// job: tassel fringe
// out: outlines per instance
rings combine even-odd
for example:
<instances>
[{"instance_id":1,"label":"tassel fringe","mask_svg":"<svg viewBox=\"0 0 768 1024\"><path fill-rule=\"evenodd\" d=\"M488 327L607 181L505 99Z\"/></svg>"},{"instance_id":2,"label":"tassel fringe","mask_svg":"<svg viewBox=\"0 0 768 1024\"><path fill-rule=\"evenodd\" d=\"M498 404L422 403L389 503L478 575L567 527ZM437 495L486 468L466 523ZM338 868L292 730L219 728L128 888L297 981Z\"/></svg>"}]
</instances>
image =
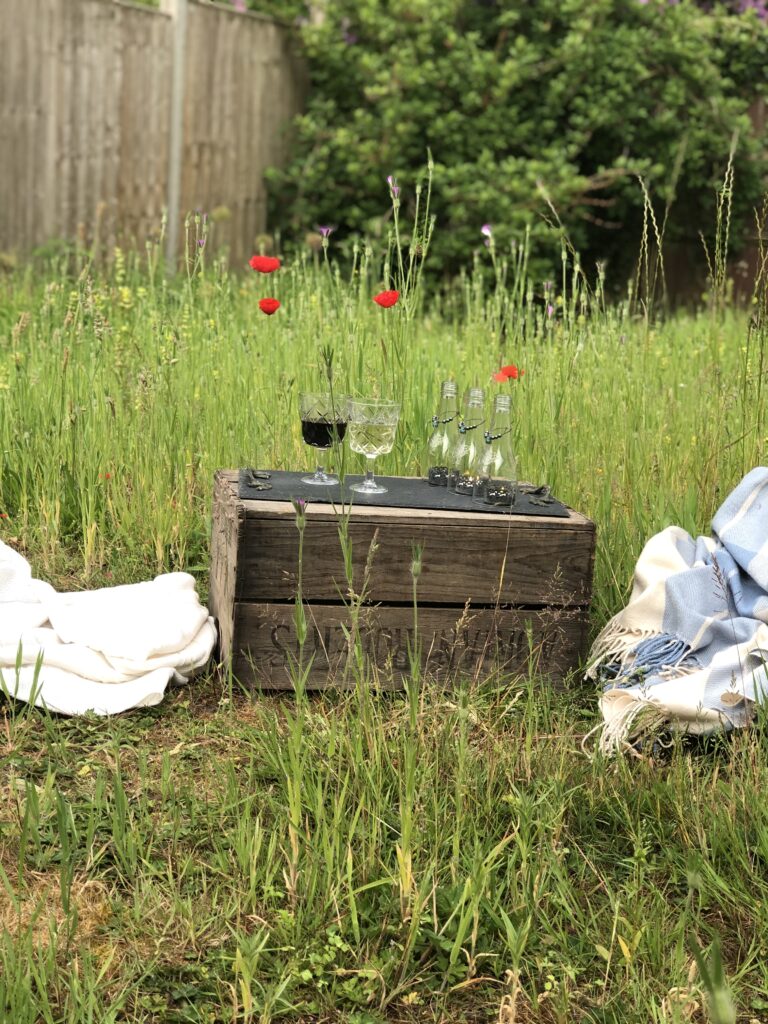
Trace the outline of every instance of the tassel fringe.
<instances>
[{"instance_id":1,"label":"tassel fringe","mask_svg":"<svg viewBox=\"0 0 768 1024\"><path fill-rule=\"evenodd\" d=\"M616 670L610 674L614 680L634 674L659 676L663 678L688 674L699 667L686 643L675 636L648 630L631 630L621 624L621 613L610 620L595 640L590 653L590 660L585 672L586 677L596 681L600 675L600 669L609 666Z\"/></svg>"},{"instance_id":2,"label":"tassel fringe","mask_svg":"<svg viewBox=\"0 0 768 1024\"><path fill-rule=\"evenodd\" d=\"M587 743L593 736L597 735L596 748L602 756L612 756L630 747L631 742L657 731L668 720L665 712L651 701L641 700L628 701L621 711L602 722L585 737L582 743L582 749L587 753Z\"/></svg>"},{"instance_id":3,"label":"tassel fringe","mask_svg":"<svg viewBox=\"0 0 768 1024\"><path fill-rule=\"evenodd\" d=\"M618 665L622 675L627 667L633 663L635 650L640 643L660 635L656 631L646 630L631 630L621 624L621 612L607 623L594 642L590 654L590 660L585 673L587 677L594 680L598 678L600 667L610 664Z\"/></svg>"}]
</instances>

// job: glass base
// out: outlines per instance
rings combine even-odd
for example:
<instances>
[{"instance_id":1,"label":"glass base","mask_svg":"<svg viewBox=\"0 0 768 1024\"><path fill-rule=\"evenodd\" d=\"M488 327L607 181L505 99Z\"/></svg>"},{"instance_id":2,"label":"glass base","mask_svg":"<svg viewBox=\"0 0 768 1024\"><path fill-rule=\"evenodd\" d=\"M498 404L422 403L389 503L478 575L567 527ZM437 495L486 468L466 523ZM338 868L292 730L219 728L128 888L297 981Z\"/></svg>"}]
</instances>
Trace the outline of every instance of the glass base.
<instances>
[{"instance_id":1,"label":"glass base","mask_svg":"<svg viewBox=\"0 0 768 1024\"><path fill-rule=\"evenodd\" d=\"M376 495L386 493L388 489L371 480L365 480L350 486L350 490L360 493L370 495Z\"/></svg>"},{"instance_id":2,"label":"glass base","mask_svg":"<svg viewBox=\"0 0 768 1024\"><path fill-rule=\"evenodd\" d=\"M447 486L448 480L448 468L444 466L434 466L429 468L427 476L428 483L433 486Z\"/></svg>"},{"instance_id":3,"label":"glass base","mask_svg":"<svg viewBox=\"0 0 768 1024\"><path fill-rule=\"evenodd\" d=\"M329 486L339 484L339 478L335 475L326 473L322 471L317 471L314 475L301 478L301 482L310 485L316 485Z\"/></svg>"},{"instance_id":4,"label":"glass base","mask_svg":"<svg viewBox=\"0 0 768 1024\"><path fill-rule=\"evenodd\" d=\"M511 508L515 506L517 494L517 485L509 481L489 479L482 479L476 484L473 494L473 501L480 504Z\"/></svg>"}]
</instances>

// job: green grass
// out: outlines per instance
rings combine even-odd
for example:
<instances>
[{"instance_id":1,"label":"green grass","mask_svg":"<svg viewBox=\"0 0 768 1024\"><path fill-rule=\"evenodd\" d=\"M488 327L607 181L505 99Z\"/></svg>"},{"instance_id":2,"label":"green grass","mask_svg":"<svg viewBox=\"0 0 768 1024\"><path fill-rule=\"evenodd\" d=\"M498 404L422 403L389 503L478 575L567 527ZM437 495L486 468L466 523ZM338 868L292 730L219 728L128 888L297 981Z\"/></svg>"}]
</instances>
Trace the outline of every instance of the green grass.
<instances>
[{"instance_id":1,"label":"green grass","mask_svg":"<svg viewBox=\"0 0 768 1024\"><path fill-rule=\"evenodd\" d=\"M740 1020L768 1020L768 836L766 732L762 728L705 746L674 745L660 759L590 760L580 740L597 722L595 693L576 678L567 693L553 694L544 680L492 677L386 696L365 692L304 698L246 694L232 681L206 677L173 692L162 706L108 720L55 718L20 705L0 707L0 1018L17 1024L102 1022L433 1021L704 1021L705 988L693 953L718 941ZM761 398L762 348L743 311L720 308L656 322L632 302L607 303L565 268L553 317L546 316L543 288L512 266L505 284L474 272L438 300L422 296L385 311L370 302L382 279L364 252L351 275L311 260L286 267L272 278L236 277L214 263L171 283L120 253L104 271L70 263L0 278L0 536L25 552L38 575L70 589L135 580L180 567L195 573L205 596L213 472L223 466L311 467L311 454L301 443L296 394L324 377L322 346L333 346L337 387L402 399L403 415L397 443L381 470L417 472L441 379L486 385L500 361L525 367L514 387L521 475L541 483L598 523L593 629L627 600L635 558L647 537L672 522L701 534L724 495L763 455L767 431ZM264 294L281 299L279 314L266 318L256 306ZM728 1004L711 1019L728 1020Z\"/></svg>"}]
</instances>

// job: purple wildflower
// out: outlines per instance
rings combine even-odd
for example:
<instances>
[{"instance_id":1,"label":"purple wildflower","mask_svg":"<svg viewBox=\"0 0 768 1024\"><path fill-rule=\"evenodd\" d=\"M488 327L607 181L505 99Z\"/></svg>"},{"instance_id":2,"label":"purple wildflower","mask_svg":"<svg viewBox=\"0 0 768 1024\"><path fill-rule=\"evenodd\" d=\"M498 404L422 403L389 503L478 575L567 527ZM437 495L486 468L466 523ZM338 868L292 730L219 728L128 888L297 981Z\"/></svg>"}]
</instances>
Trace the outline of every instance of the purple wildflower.
<instances>
[{"instance_id":1,"label":"purple wildflower","mask_svg":"<svg viewBox=\"0 0 768 1024\"><path fill-rule=\"evenodd\" d=\"M247 10L247 5L246 0L231 0L232 5L237 12L241 13L245 13Z\"/></svg>"},{"instance_id":2,"label":"purple wildflower","mask_svg":"<svg viewBox=\"0 0 768 1024\"><path fill-rule=\"evenodd\" d=\"M547 317L550 318L553 316L554 312L554 307L550 302L547 306Z\"/></svg>"},{"instance_id":3,"label":"purple wildflower","mask_svg":"<svg viewBox=\"0 0 768 1024\"><path fill-rule=\"evenodd\" d=\"M205 238L201 238L197 240L197 244L200 248L204 247L206 243L206 239Z\"/></svg>"},{"instance_id":4,"label":"purple wildflower","mask_svg":"<svg viewBox=\"0 0 768 1024\"><path fill-rule=\"evenodd\" d=\"M480 230L482 235L489 239L492 237L492 225L488 223L483 224Z\"/></svg>"},{"instance_id":5,"label":"purple wildflower","mask_svg":"<svg viewBox=\"0 0 768 1024\"><path fill-rule=\"evenodd\" d=\"M765 0L740 0L737 6L739 13L746 13L749 11L754 11L760 19L764 21L768 20L768 6Z\"/></svg>"},{"instance_id":6,"label":"purple wildflower","mask_svg":"<svg viewBox=\"0 0 768 1024\"><path fill-rule=\"evenodd\" d=\"M306 498L291 498L291 502L295 512L295 519L296 525L300 532L303 532L306 521L306 510L308 502Z\"/></svg>"},{"instance_id":7,"label":"purple wildflower","mask_svg":"<svg viewBox=\"0 0 768 1024\"><path fill-rule=\"evenodd\" d=\"M386 180L390 188L391 194L393 198L398 198L400 190L400 187L397 185L395 177L393 175L389 175Z\"/></svg>"},{"instance_id":8,"label":"purple wildflower","mask_svg":"<svg viewBox=\"0 0 768 1024\"><path fill-rule=\"evenodd\" d=\"M321 226L316 226L316 230L322 237L327 239L336 229L336 225L319 225Z\"/></svg>"},{"instance_id":9,"label":"purple wildflower","mask_svg":"<svg viewBox=\"0 0 768 1024\"><path fill-rule=\"evenodd\" d=\"M340 22L341 34L342 41L348 45L353 45L358 42L358 38L354 33L350 31L351 25L350 19L346 17L343 17Z\"/></svg>"}]
</instances>

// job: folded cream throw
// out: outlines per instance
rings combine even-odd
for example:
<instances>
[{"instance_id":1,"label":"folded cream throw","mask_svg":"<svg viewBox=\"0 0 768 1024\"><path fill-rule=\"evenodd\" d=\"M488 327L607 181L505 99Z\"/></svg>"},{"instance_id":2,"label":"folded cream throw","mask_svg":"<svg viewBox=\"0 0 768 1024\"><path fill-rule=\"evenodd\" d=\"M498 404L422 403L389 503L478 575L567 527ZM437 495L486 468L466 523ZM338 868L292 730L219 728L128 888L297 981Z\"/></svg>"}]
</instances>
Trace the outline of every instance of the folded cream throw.
<instances>
[{"instance_id":1,"label":"folded cream throw","mask_svg":"<svg viewBox=\"0 0 768 1024\"><path fill-rule=\"evenodd\" d=\"M197 596L193 577L186 573L167 573L147 582L75 593L57 593L51 585L33 578L29 562L0 540L0 687L9 695L64 714L75 715L90 711L102 715L160 703L170 680L181 682L209 661L216 636L213 620Z\"/></svg>"}]
</instances>

